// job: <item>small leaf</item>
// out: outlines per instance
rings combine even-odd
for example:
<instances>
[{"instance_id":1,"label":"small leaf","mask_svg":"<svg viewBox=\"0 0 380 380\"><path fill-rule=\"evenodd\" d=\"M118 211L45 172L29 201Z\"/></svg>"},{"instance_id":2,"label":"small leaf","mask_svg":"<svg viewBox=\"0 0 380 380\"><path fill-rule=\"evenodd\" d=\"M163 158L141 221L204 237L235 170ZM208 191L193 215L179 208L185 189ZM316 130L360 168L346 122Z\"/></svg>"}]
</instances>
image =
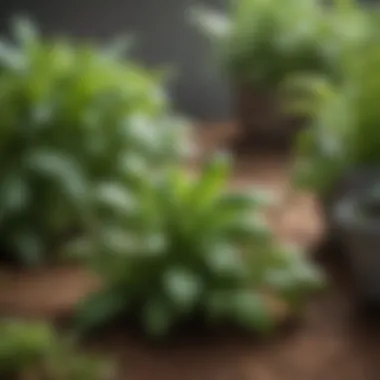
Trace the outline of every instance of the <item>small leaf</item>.
<instances>
[{"instance_id":1,"label":"small leaf","mask_svg":"<svg viewBox=\"0 0 380 380\"><path fill-rule=\"evenodd\" d=\"M19 256L24 264L31 266L39 265L43 262L46 248L42 239L40 236L32 232L24 231L26 232L16 232L13 237L12 241L15 248Z\"/></svg>"},{"instance_id":2,"label":"small leaf","mask_svg":"<svg viewBox=\"0 0 380 380\"><path fill-rule=\"evenodd\" d=\"M232 308L233 308L234 317L245 327L252 329L261 333L267 333L273 330L275 323L274 318L271 314L271 312L264 298L250 291L241 291L243 292L238 292L234 295Z\"/></svg>"},{"instance_id":3,"label":"small leaf","mask_svg":"<svg viewBox=\"0 0 380 380\"><path fill-rule=\"evenodd\" d=\"M30 200L29 188L28 184L21 175L14 174L2 179L3 180L1 185L0 183L1 205L2 213L16 213L21 211L25 209L28 204Z\"/></svg>"},{"instance_id":4,"label":"small leaf","mask_svg":"<svg viewBox=\"0 0 380 380\"><path fill-rule=\"evenodd\" d=\"M167 269L164 274L164 284L166 291L166 293L169 298L179 310L184 310L189 311L195 304L202 290L202 284L197 276L187 270L181 269Z\"/></svg>"},{"instance_id":5,"label":"small leaf","mask_svg":"<svg viewBox=\"0 0 380 380\"><path fill-rule=\"evenodd\" d=\"M226 154L217 154L202 168L202 172L197 184L194 188L192 198L197 208L202 209L210 205L223 191L228 179L228 175L231 169L231 164L230 156Z\"/></svg>"},{"instance_id":6,"label":"small leaf","mask_svg":"<svg viewBox=\"0 0 380 380\"><path fill-rule=\"evenodd\" d=\"M7 69L14 71L20 71L25 69L26 63L25 59L21 53L14 47L5 41L0 40L0 68L4 67Z\"/></svg>"},{"instance_id":7,"label":"small leaf","mask_svg":"<svg viewBox=\"0 0 380 380\"><path fill-rule=\"evenodd\" d=\"M131 213L135 211L137 207L137 203L135 197L128 191L127 187L120 185L122 184L109 182L110 183L102 183L95 188L95 199L97 203L101 206L105 206L110 209L117 212L126 213Z\"/></svg>"},{"instance_id":8,"label":"small leaf","mask_svg":"<svg viewBox=\"0 0 380 380\"><path fill-rule=\"evenodd\" d=\"M214 275L224 277L222 276L234 274L238 277L243 277L245 272L245 265L243 260L238 249L233 247L226 244L218 244L209 246L205 255L205 259L208 266Z\"/></svg>"},{"instance_id":9,"label":"small leaf","mask_svg":"<svg viewBox=\"0 0 380 380\"><path fill-rule=\"evenodd\" d=\"M269 227L267 223L264 218L256 214L250 215L242 215L241 218L226 226L224 230L227 236L237 242L242 242L242 243L250 241L258 244L269 240L272 235Z\"/></svg>"},{"instance_id":10,"label":"small leaf","mask_svg":"<svg viewBox=\"0 0 380 380\"><path fill-rule=\"evenodd\" d=\"M227 37L230 31L231 27L231 22L228 17L220 12L208 10L204 8L199 7L193 8L190 14L190 21L194 24L208 37L212 39L219 39Z\"/></svg>"},{"instance_id":11,"label":"small leaf","mask_svg":"<svg viewBox=\"0 0 380 380\"><path fill-rule=\"evenodd\" d=\"M174 321L174 317L173 313L162 299L156 298L148 301L145 306L143 310L143 320L146 331L149 335L156 337L160 337L166 335L170 330Z\"/></svg>"},{"instance_id":12,"label":"small leaf","mask_svg":"<svg viewBox=\"0 0 380 380\"><path fill-rule=\"evenodd\" d=\"M106 288L90 296L82 302L80 304L73 322L75 330L80 334L84 333L85 334L96 328L101 327L108 323L112 322L119 314L125 311L128 305L128 300L125 294L120 289L110 288Z\"/></svg>"}]
</instances>

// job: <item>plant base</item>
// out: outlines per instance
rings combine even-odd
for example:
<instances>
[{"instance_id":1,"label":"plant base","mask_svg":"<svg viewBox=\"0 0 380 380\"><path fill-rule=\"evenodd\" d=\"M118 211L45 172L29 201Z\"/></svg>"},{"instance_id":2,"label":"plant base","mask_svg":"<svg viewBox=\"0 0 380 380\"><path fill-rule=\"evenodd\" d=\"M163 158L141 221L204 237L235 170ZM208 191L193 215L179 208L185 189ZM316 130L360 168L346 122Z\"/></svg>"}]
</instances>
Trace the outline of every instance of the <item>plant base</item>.
<instances>
[{"instance_id":1,"label":"plant base","mask_svg":"<svg viewBox=\"0 0 380 380\"><path fill-rule=\"evenodd\" d=\"M231 149L238 154L251 152L253 150L264 150L285 152L291 150L293 145L294 140L298 132L304 125L304 120L298 117L286 113L282 106L283 100L277 91L260 89L256 90L248 86L238 86L236 93L236 109L240 131L240 134L232 144Z\"/></svg>"}]
</instances>

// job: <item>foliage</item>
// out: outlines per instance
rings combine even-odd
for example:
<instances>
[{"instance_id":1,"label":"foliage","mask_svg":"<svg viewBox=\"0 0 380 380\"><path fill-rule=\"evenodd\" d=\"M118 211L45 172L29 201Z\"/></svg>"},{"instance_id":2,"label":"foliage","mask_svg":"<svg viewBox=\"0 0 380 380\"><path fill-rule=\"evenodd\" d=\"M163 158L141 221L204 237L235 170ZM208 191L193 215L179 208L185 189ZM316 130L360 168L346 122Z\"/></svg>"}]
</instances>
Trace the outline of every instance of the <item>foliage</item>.
<instances>
[{"instance_id":1,"label":"foliage","mask_svg":"<svg viewBox=\"0 0 380 380\"><path fill-rule=\"evenodd\" d=\"M44 323L36 322L26 322L10 320L0 322L0 377L11 376L16 379L22 379L27 375L35 377L25 377L26 378L36 378L46 380L104 380L108 379L109 365L78 352L72 344L58 337L53 329Z\"/></svg>"},{"instance_id":2,"label":"foliage","mask_svg":"<svg viewBox=\"0 0 380 380\"><path fill-rule=\"evenodd\" d=\"M209 38L217 44L222 63L225 68L234 78L239 83L268 87L276 86L290 75L296 73L325 73L334 78L339 76L339 62L340 56L346 47L355 44L360 44L362 40L368 33L367 13L352 0L335 0L327 7L318 0L289 0L281 2L274 0L239 0L232 2L228 15L203 9L197 9L194 17L197 23Z\"/></svg>"},{"instance_id":3,"label":"foliage","mask_svg":"<svg viewBox=\"0 0 380 380\"><path fill-rule=\"evenodd\" d=\"M109 322L118 316L130 314L138 317L147 333L151 335L165 335L179 324L199 315L207 323L236 322L244 327L260 332L270 331L276 322L266 301L268 294L279 298L296 311L302 304L305 294L319 284L321 279L316 269L298 252L276 243L260 213L260 207L265 200L265 193L251 193L243 191L227 191L230 164L223 156L218 156L205 165L199 177L194 177L179 167L173 167L158 179L137 181L139 200L129 197L130 213L123 212L126 198L120 198L119 202L102 202L102 221L89 238L78 240L68 248L71 254L87 258L89 265L104 278L105 289L93 295L79 307L76 323L77 328L87 331Z\"/></svg>"},{"instance_id":4,"label":"foliage","mask_svg":"<svg viewBox=\"0 0 380 380\"><path fill-rule=\"evenodd\" d=\"M315 79L306 78L301 82L303 87L308 89L311 96L305 98L302 102L301 109L312 116L312 127L301 133L297 146L296 182L298 186L315 190L322 194L329 191L340 176L344 175L344 171L354 167L367 166L377 166L380 162L380 134L378 125L380 118L380 110L378 105L380 100L380 77L378 71L380 63L380 51L378 43L375 38L360 48L352 51L349 59L345 60L342 65L343 81L339 84L334 84L321 78Z\"/></svg>"},{"instance_id":5,"label":"foliage","mask_svg":"<svg viewBox=\"0 0 380 380\"><path fill-rule=\"evenodd\" d=\"M88 194L97 186L97 182L111 178L116 179L137 168L150 166L153 170L182 156L187 148L186 126L172 115L163 92L160 75L153 72L149 72L130 61L122 61L119 40L103 49L83 44L78 46L67 40L43 38L27 20L15 19L13 26L13 43L4 39L0 41L0 156L2 164L0 168L0 230L2 252L8 252L25 263L39 263L53 250L65 234L80 230L82 226L91 221L91 212L87 200Z\"/></svg>"}]
</instances>

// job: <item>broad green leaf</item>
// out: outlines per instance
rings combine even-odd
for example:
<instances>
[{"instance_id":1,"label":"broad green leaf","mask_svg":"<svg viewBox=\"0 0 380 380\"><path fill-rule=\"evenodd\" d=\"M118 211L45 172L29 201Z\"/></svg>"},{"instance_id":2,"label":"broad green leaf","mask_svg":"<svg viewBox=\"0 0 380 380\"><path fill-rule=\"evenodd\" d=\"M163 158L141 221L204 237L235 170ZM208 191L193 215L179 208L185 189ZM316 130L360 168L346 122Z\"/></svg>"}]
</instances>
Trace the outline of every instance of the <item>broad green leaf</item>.
<instances>
[{"instance_id":1,"label":"broad green leaf","mask_svg":"<svg viewBox=\"0 0 380 380\"><path fill-rule=\"evenodd\" d=\"M230 156L226 154L218 154L212 158L209 162L204 165L202 169L201 175L194 189L193 196L192 194L193 203L197 208L201 210L206 207L206 208L219 197L223 187L227 182L229 173L231 169L230 162Z\"/></svg>"},{"instance_id":2,"label":"broad green leaf","mask_svg":"<svg viewBox=\"0 0 380 380\"><path fill-rule=\"evenodd\" d=\"M226 244L217 244L209 246L205 253L205 260L210 269L215 276L221 277L231 275L238 277L243 278L246 271L244 260L241 254L237 248Z\"/></svg>"},{"instance_id":3,"label":"broad green leaf","mask_svg":"<svg viewBox=\"0 0 380 380\"><path fill-rule=\"evenodd\" d=\"M132 213L136 211L138 204L135 196L131 193L127 187L115 182L109 182L107 183L102 183L95 187L95 202L100 206L104 206L110 210L120 213Z\"/></svg>"},{"instance_id":4,"label":"broad green leaf","mask_svg":"<svg viewBox=\"0 0 380 380\"><path fill-rule=\"evenodd\" d=\"M199 277L196 275L185 269L173 268L171 269L166 269L163 275L164 288L169 299L173 302L175 307L181 311L188 311L192 309L196 303L201 294L203 285Z\"/></svg>"},{"instance_id":5,"label":"broad green leaf","mask_svg":"<svg viewBox=\"0 0 380 380\"><path fill-rule=\"evenodd\" d=\"M268 306L263 297L250 291L241 291L243 292L238 292L234 295L232 309L235 317L245 326L261 333L267 333L272 331L275 325L274 317L271 313Z\"/></svg>"}]
</instances>

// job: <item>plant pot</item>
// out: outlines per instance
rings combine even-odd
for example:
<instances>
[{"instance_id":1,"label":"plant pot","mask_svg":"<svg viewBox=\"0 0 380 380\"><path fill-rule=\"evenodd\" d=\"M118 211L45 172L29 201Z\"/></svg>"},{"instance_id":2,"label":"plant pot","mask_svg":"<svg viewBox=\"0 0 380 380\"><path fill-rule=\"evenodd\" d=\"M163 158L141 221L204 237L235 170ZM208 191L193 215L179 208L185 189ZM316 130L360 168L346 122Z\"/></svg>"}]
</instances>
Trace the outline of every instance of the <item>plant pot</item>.
<instances>
[{"instance_id":1,"label":"plant pot","mask_svg":"<svg viewBox=\"0 0 380 380\"><path fill-rule=\"evenodd\" d=\"M329 192L319 197L322 211L326 227L326 231L325 244L329 251L339 255L343 254L343 248L341 240L340 227L339 223L335 220L334 211L333 211L337 204L343 197L352 196L373 186L380 180L380 167L357 167L343 173L340 179L335 184Z\"/></svg>"},{"instance_id":2,"label":"plant pot","mask_svg":"<svg viewBox=\"0 0 380 380\"><path fill-rule=\"evenodd\" d=\"M341 199L335 206L333 212L336 230L339 234L342 245L347 253L355 285L359 293L361 299L370 304L380 304L380 257L379 253L380 241L380 215L371 215L360 210L360 204L361 200L365 199L366 191L362 189L357 189Z\"/></svg>"},{"instance_id":3,"label":"plant pot","mask_svg":"<svg viewBox=\"0 0 380 380\"><path fill-rule=\"evenodd\" d=\"M240 133L233 144L233 150L237 153L243 153L248 152L253 149L259 149L281 151L288 151L292 148L295 137L300 129L304 126L305 120L298 116L288 114L284 109L282 103L281 95L275 90L255 89L249 86L242 85L236 88L236 92L235 105Z\"/></svg>"}]
</instances>

